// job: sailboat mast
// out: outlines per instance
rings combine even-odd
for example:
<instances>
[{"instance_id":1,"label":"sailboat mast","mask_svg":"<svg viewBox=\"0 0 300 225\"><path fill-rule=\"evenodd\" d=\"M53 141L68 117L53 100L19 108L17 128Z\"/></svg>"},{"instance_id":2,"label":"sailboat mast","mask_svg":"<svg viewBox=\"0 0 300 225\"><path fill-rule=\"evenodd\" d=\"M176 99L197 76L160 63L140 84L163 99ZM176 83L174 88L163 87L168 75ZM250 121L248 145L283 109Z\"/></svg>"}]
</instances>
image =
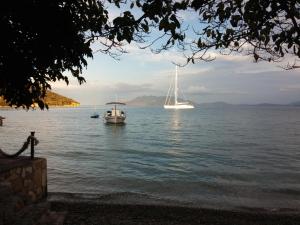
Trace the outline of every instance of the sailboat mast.
<instances>
[{"instance_id":1,"label":"sailboat mast","mask_svg":"<svg viewBox=\"0 0 300 225\"><path fill-rule=\"evenodd\" d=\"M178 68L176 65L175 78L176 79L173 80L171 80L170 87L168 91L168 92L164 106L165 109L191 109L195 107L190 103L188 102L178 102L178 94L179 90L178 83ZM172 101L173 97L171 92L173 92L173 87L174 87L174 105L169 102ZM175 80L174 86L173 85L174 80Z\"/></svg>"},{"instance_id":2,"label":"sailboat mast","mask_svg":"<svg viewBox=\"0 0 300 225\"><path fill-rule=\"evenodd\" d=\"M177 69L177 65L176 65L175 80L174 96L175 104L176 105L178 101L177 99L178 87L178 78Z\"/></svg>"}]
</instances>

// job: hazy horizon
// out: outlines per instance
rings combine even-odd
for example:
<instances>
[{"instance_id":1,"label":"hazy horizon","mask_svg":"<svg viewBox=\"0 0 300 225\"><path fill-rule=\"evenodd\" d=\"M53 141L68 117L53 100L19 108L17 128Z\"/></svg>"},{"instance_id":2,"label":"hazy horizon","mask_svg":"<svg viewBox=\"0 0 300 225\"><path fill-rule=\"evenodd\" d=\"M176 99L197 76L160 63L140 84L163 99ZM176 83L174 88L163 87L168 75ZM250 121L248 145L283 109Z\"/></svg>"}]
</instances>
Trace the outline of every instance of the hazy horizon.
<instances>
[{"instance_id":1,"label":"hazy horizon","mask_svg":"<svg viewBox=\"0 0 300 225\"><path fill-rule=\"evenodd\" d=\"M202 103L196 102L192 102L198 105L205 104L211 104L218 103L223 104L221 103L232 105L255 105L266 104L283 105L287 105L300 102L300 100L298 101L289 102L283 103L273 103L267 102L249 103L230 103L223 101L219 101L201 102ZM143 96L137 96L131 99L124 99L121 101L125 103L134 100L137 98L144 97L155 97L159 98L162 97L166 97L164 96L158 96L150 95L147 95ZM86 107L93 106L105 106L106 104L107 103L93 104L84 104L80 103L80 106L88 106ZM66 97L68 97L67 95ZM75 98L74 100L76 100Z\"/></svg>"}]
</instances>

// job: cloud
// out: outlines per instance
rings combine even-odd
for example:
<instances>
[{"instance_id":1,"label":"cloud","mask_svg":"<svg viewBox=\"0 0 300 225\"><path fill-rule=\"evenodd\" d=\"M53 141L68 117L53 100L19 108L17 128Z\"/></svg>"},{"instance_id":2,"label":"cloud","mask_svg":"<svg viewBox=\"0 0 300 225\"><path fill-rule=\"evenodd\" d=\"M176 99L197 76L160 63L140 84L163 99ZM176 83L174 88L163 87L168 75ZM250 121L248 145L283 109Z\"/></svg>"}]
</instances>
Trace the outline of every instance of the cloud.
<instances>
[{"instance_id":1,"label":"cloud","mask_svg":"<svg viewBox=\"0 0 300 225\"><path fill-rule=\"evenodd\" d=\"M186 94L195 95L243 95L248 94L248 93L244 91L230 90L224 90L214 89L210 89L202 85L190 85L185 91Z\"/></svg>"},{"instance_id":2,"label":"cloud","mask_svg":"<svg viewBox=\"0 0 300 225\"><path fill-rule=\"evenodd\" d=\"M126 101L142 95L156 95L160 96L166 94L167 89L157 87L157 85L146 82L139 83L127 82L119 82L111 81L109 82L105 81L97 80L92 82L86 81L88 82L82 85L78 85L75 83L68 86L64 84L55 84L53 87L53 91L54 91L65 96L70 97L78 101L83 105L101 105L105 103L116 99L116 98L120 101Z\"/></svg>"},{"instance_id":3,"label":"cloud","mask_svg":"<svg viewBox=\"0 0 300 225\"><path fill-rule=\"evenodd\" d=\"M97 90L106 91L110 91L114 92L117 91L121 93L132 93L137 92L150 91L154 90L153 85L154 84L146 83L139 84L120 82L107 82L98 80L94 80L92 81L88 81L85 83L81 85L74 83L77 81L73 81L68 85L64 84L66 83L60 82L52 83L53 89L62 89L75 90L79 90L83 91L86 90L93 91Z\"/></svg>"},{"instance_id":4,"label":"cloud","mask_svg":"<svg viewBox=\"0 0 300 225\"><path fill-rule=\"evenodd\" d=\"M54 92L57 92L64 95L77 99L84 104L92 104L96 102L97 104L101 104L118 96L118 99L122 99L122 100L137 96L143 94L155 94L160 92L157 87L150 83L140 83L142 84L136 83L118 82L110 81L110 82L98 80L94 80L92 81L88 81L81 85L77 84L76 81L72 81L68 86L63 82L59 82L53 83L52 87Z\"/></svg>"},{"instance_id":5,"label":"cloud","mask_svg":"<svg viewBox=\"0 0 300 225\"><path fill-rule=\"evenodd\" d=\"M110 87L111 91L117 91L120 93L137 93L142 92L140 93L151 91L153 91L153 85L149 83L139 84L134 84L128 83L121 82L113 84Z\"/></svg>"},{"instance_id":6,"label":"cloud","mask_svg":"<svg viewBox=\"0 0 300 225\"><path fill-rule=\"evenodd\" d=\"M206 54L213 58L215 58L216 61L225 61L238 62L251 61L252 58L249 56L238 54L233 54L227 55L229 54L223 54L219 52L214 51L216 50L211 50Z\"/></svg>"},{"instance_id":7,"label":"cloud","mask_svg":"<svg viewBox=\"0 0 300 225\"><path fill-rule=\"evenodd\" d=\"M70 81L69 85L63 82L55 82L51 83L51 85L53 89L62 90L73 90L71 91L78 90L78 91L81 90L81 91L88 90L100 90L107 87L108 85L104 82L99 80L87 81L87 82L80 85L77 81L77 80L71 78Z\"/></svg>"},{"instance_id":8,"label":"cloud","mask_svg":"<svg viewBox=\"0 0 300 225\"><path fill-rule=\"evenodd\" d=\"M151 63L171 62L180 63L184 63L186 62L186 58L179 52L174 50L175 49L171 49L168 51L162 51L162 52L158 54L153 52L149 49L141 49L139 44L130 44L132 45L127 45L123 48L128 52L127 54L135 60L140 61L144 63L150 62Z\"/></svg>"},{"instance_id":9,"label":"cloud","mask_svg":"<svg viewBox=\"0 0 300 225\"><path fill-rule=\"evenodd\" d=\"M194 86L189 86L187 90L185 92L188 94L198 94L209 93L210 91L209 89L202 85L196 86L196 85Z\"/></svg>"},{"instance_id":10,"label":"cloud","mask_svg":"<svg viewBox=\"0 0 300 225\"><path fill-rule=\"evenodd\" d=\"M294 85L288 85L284 87L281 87L279 90L282 92L299 92L300 90L300 84L296 84Z\"/></svg>"},{"instance_id":11,"label":"cloud","mask_svg":"<svg viewBox=\"0 0 300 225\"><path fill-rule=\"evenodd\" d=\"M266 62L261 62L255 63L251 56L246 55L236 54L226 55L216 51L212 50L206 54L216 59L210 63L198 61L197 64L201 64L202 68L196 67L192 69L189 65L183 68L179 68L179 72L181 76L188 75L198 75L206 73L213 70L220 70L227 71L225 69L234 70L234 73L245 74L255 74L265 72L270 72L270 73L283 70L279 64ZM186 64L186 57L180 52L175 49L171 49L168 51L164 51L159 54L155 54L149 49L140 49L137 44L131 44L124 47L128 53L125 54L124 57L128 57L137 63L143 64L162 63L171 63ZM173 74L175 70L171 69L170 70L166 70L159 73L161 75L166 75ZM184 69L188 67L188 69Z\"/></svg>"},{"instance_id":12,"label":"cloud","mask_svg":"<svg viewBox=\"0 0 300 225\"><path fill-rule=\"evenodd\" d=\"M181 19L185 24L187 23L191 23L196 22L198 23L194 25L198 25L199 18L199 14L193 10L191 10L187 9L189 10L184 10L178 11L177 15L179 19Z\"/></svg>"},{"instance_id":13,"label":"cloud","mask_svg":"<svg viewBox=\"0 0 300 225\"><path fill-rule=\"evenodd\" d=\"M142 49L141 48L145 46L143 44L139 44L133 41L130 45L125 42L123 43L122 50L125 52L121 54L115 49L111 50L119 55L115 58L121 60L130 58L130 60L137 62L141 64L152 63L163 63L161 62L169 63L173 62L177 63L182 64L186 63L186 58L183 54L179 52L174 49L170 49L169 51L163 51L159 53L154 53L150 48ZM97 57L102 55L103 53L99 50L103 50L105 48L100 42L100 41L104 41L102 42L108 41L104 38L100 38L99 41L94 42L91 47L94 53L94 57Z\"/></svg>"}]
</instances>

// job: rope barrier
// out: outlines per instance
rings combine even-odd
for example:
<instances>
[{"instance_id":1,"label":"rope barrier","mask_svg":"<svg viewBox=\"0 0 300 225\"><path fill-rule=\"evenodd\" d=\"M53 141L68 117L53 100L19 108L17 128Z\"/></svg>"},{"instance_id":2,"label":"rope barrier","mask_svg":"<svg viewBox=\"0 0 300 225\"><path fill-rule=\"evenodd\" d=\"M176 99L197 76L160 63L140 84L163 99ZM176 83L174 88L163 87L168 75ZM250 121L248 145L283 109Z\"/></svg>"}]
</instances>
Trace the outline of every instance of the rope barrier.
<instances>
[{"instance_id":1,"label":"rope barrier","mask_svg":"<svg viewBox=\"0 0 300 225\"><path fill-rule=\"evenodd\" d=\"M39 142L35 136L34 138L34 132L31 132L31 136L30 134L27 139L24 143L20 150L17 152L13 154L11 154L5 153L1 148L0 151L0 157L1 155L8 158L14 158L18 156L22 153L28 148L29 144L31 144L31 157L33 160L34 156L34 146L36 146Z\"/></svg>"}]
</instances>

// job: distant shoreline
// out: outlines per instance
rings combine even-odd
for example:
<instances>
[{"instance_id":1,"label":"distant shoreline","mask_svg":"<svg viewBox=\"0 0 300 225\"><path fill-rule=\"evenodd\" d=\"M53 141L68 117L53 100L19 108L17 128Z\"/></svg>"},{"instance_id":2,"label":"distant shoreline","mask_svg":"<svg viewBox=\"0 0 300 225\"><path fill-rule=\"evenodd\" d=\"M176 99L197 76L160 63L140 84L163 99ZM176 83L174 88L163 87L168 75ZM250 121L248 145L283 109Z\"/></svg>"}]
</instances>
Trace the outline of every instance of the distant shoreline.
<instances>
[{"instance_id":1,"label":"distant shoreline","mask_svg":"<svg viewBox=\"0 0 300 225\"><path fill-rule=\"evenodd\" d=\"M49 105L51 106L47 105L49 106L49 110L51 108L77 108L81 106L79 104L78 106L72 105L61 105L63 106L57 105ZM20 110L18 109L23 109L22 107L16 108L13 106L0 106L0 109L15 109ZM29 108L32 109L38 109L38 107L33 107L35 108Z\"/></svg>"},{"instance_id":2,"label":"distant shoreline","mask_svg":"<svg viewBox=\"0 0 300 225\"><path fill-rule=\"evenodd\" d=\"M256 103L248 104L250 103L245 103L233 104L221 101L207 102L200 103L196 102L194 102L188 101L197 107L198 106L199 107L203 106L208 107L214 106L215 107L228 107L233 106L231 107L242 106L255 106L262 107L266 106L270 107L289 106L300 106L300 101L290 102L278 104L279 103L270 103L266 102ZM166 97L164 96L139 96L135 98L126 102L127 105L136 106L141 106L145 107L150 106L159 106L163 107L164 106ZM180 99L178 100L182 101L186 100Z\"/></svg>"}]
</instances>

